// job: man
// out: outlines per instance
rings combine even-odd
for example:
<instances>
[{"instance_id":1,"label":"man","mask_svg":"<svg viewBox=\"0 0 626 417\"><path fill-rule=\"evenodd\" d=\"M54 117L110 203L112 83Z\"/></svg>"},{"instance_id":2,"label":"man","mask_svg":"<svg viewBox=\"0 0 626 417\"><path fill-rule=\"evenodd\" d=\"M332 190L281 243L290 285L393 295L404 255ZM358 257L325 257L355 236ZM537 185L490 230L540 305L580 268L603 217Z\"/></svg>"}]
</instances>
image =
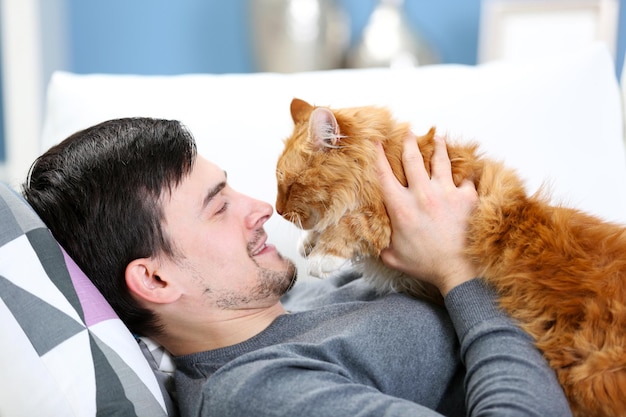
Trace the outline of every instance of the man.
<instances>
[{"instance_id":1,"label":"man","mask_svg":"<svg viewBox=\"0 0 626 417\"><path fill-rule=\"evenodd\" d=\"M438 141L430 179L427 175L414 137L406 140L403 161L409 182L407 189L396 181L380 148L378 168L393 229L392 244L382 255L388 265L435 284L445 297L446 309L396 293L378 298L362 280L348 274L290 291L296 276L295 266L276 251L262 227L272 214L272 207L230 189L225 171L196 154L194 139L179 122L141 118L111 120L78 132L44 154L33 165L23 193L59 241L93 281L131 330L153 338L175 356L178 403L183 415L230 416L379 416L496 415L553 416L570 415L562 390L532 341L495 307L493 293L478 279L462 252L467 219L477 200L476 191L470 183L455 187L443 141Z\"/></svg>"}]
</instances>

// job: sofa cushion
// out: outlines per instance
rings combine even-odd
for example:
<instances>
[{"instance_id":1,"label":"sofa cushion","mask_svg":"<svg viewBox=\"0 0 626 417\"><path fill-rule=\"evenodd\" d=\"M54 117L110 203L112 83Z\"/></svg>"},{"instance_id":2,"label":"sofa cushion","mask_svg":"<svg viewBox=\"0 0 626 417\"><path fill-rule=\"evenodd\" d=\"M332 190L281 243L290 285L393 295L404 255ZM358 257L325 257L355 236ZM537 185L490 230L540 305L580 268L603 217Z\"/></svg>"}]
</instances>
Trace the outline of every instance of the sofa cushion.
<instances>
[{"instance_id":1,"label":"sofa cushion","mask_svg":"<svg viewBox=\"0 0 626 417\"><path fill-rule=\"evenodd\" d=\"M0 394L0 416L167 416L176 414L167 395L163 392L136 341L95 287L57 243L49 231L31 208L16 192L5 185L0 183L0 335L0 356L3 384Z\"/></svg>"}]
</instances>

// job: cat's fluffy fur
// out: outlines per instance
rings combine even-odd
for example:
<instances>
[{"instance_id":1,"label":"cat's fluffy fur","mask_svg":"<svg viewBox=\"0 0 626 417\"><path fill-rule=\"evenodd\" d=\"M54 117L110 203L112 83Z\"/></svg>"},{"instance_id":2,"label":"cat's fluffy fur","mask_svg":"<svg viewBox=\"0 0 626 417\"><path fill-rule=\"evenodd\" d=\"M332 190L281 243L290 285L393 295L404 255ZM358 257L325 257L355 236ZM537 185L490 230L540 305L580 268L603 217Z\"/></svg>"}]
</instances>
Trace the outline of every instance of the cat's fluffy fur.
<instances>
[{"instance_id":1,"label":"cat's fluffy fur","mask_svg":"<svg viewBox=\"0 0 626 417\"><path fill-rule=\"evenodd\" d=\"M553 205L543 194L528 195L518 175L499 162L480 156L476 145L455 145L447 143L456 184L467 177L476 184L480 202L471 217L468 233L467 254L476 265L480 275L496 288L501 306L533 337L559 378L576 417L626 416L626 229L574 209ZM420 296L433 296L432 288L412 284L418 281L385 269L379 259L380 253L390 242L390 223L385 210L375 168L375 142L382 143L393 170L400 182L406 184L401 162L402 142L409 130L409 124L396 122L386 109L374 107L331 109L313 106L295 98L290 107L295 127L277 164L278 194L275 208L282 215L310 233L302 250L305 255L325 255L367 261L368 267L381 267L377 275L369 275L378 289L403 291ZM417 140L428 170L434 147L432 130Z\"/></svg>"}]
</instances>

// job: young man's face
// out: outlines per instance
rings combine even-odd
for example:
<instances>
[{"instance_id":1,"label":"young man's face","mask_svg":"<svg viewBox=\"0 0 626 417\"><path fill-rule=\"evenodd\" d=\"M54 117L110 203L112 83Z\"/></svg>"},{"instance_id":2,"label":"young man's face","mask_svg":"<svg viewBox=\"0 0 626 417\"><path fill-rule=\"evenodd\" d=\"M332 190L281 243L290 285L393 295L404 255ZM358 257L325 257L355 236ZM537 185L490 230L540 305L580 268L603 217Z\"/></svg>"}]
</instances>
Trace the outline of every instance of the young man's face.
<instances>
[{"instance_id":1,"label":"young man's face","mask_svg":"<svg viewBox=\"0 0 626 417\"><path fill-rule=\"evenodd\" d=\"M273 245L269 244L263 226L272 214L273 210L269 204L250 198L231 189L227 183L226 173L215 165L198 155L191 173L170 194L163 197L164 229L167 238L172 244L175 255L173 260L163 260L162 271L172 277L183 287L186 296L203 304L208 303L222 310L256 309L275 304L294 282L296 273L294 263L281 256Z\"/></svg>"}]
</instances>

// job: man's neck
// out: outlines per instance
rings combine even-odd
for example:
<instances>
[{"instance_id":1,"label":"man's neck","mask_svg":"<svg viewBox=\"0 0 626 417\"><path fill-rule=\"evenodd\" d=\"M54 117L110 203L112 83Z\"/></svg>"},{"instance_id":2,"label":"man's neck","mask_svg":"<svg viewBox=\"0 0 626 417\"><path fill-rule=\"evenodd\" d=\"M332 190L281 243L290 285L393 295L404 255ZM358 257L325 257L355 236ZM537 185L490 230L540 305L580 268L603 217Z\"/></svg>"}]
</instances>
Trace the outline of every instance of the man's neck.
<instances>
[{"instance_id":1,"label":"man's neck","mask_svg":"<svg viewBox=\"0 0 626 417\"><path fill-rule=\"evenodd\" d=\"M195 323L195 326L188 326L189 322L174 324L175 323L165 324L164 334L152 338L157 342L161 344L166 350L175 356L179 356L231 346L245 341L264 331L278 316L287 313L282 304L278 303L272 306L264 309L246 311L242 313L227 315L215 321Z\"/></svg>"}]
</instances>

